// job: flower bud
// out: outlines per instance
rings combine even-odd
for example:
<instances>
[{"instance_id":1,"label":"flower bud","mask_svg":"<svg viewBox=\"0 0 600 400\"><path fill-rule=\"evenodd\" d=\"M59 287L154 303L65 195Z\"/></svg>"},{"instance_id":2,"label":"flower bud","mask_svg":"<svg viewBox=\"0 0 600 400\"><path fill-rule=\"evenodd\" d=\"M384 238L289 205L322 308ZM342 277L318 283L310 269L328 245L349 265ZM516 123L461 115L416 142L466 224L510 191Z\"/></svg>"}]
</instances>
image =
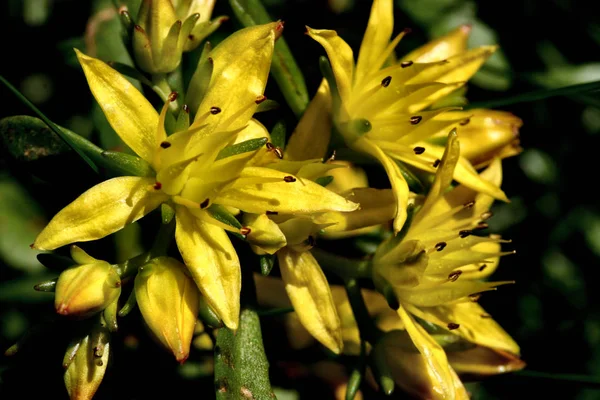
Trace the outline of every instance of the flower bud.
<instances>
[{"instance_id":1,"label":"flower bud","mask_svg":"<svg viewBox=\"0 0 600 400\"><path fill-rule=\"evenodd\" d=\"M107 367L109 356L110 346L108 342L102 344L101 352L93 342L91 334L69 345L62 365L66 368L64 376L64 382L71 400L85 400L92 399L102 380Z\"/></svg>"},{"instance_id":2,"label":"flower bud","mask_svg":"<svg viewBox=\"0 0 600 400\"><path fill-rule=\"evenodd\" d=\"M250 233L248 233L246 239L250 244L252 249L255 253L260 255L265 254L273 254L287 244L286 238L279 228L278 225L265 214L258 214L244 213L243 218L244 225L250 229Z\"/></svg>"},{"instance_id":3,"label":"flower bud","mask_svg":"<svg viewBox=\"0 0 600 400\"><path fill-rule=\"evenodd\" d=\"M510 113L499 111L480 109L468 111L469 117L459 123L458 130L460 145L460 154L468 159L477 168L488 165L491 160L496 157L504 158L519 154L521 151L518 138L519 134L519 129L522 125L522 120Z\"/></svg>"},{"instance_id":4,"label":"flower bud","mask_svg":"<svg viewBox=\"0 0 600 400\"><path fill-rule=\"evenodd\" d=\"M94 259L88 256L90 260L96 261L89 264L85 264L73 267L62 272L59 277L56 285L55 294L55 306L57 313L64 315L70 315L82 317L86 317L103 310L109 305L117 300L121 292L121 283L119 275L108 262ZM83 252L79 248L78 251Z\"/></svg>"},{"instance_id":5,"label":"flower bud","mask_svg":"<svg viewBox=\"0 0 600 400\"><path fill-rule=\"evenodd\" d=\"M134 288L138 306L147 325L157 340L173 353L179 362L183 363L188 357L198 313L199 293L196 284L187 274L187 270L184 265L174 259L166 257L160 257L154 259L142 267L135 279Z\"/></svg>"},{"instance_id":6,"label":"flower bud","mask_svg":"<svg viewBox=\"0 0 600 400\"><path fill-rule=\"evenodd\" d=\"M195 24L195 20L188 21L184 24L178 19L173 6L170 0L143 0L138 13L138 22L133 32L133 50L136 61L142 70L151 74L166 73L173 71L180 63L184 45L191 31Z\"/></svg>"}]
</instances>

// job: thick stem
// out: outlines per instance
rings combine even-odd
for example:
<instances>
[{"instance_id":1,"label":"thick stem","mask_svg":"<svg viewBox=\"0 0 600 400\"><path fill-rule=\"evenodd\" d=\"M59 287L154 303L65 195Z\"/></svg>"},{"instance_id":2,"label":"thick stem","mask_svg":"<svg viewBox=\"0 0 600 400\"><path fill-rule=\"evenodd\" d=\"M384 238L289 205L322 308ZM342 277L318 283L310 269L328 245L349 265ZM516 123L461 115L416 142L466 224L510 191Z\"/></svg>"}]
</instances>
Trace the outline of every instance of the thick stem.
<instances>
[{"instance_id":1,"label":"thick stem","mask_svg":"<svg viewBox=\"0 0 600 400\"><path fill-rule=\"evenodd\" d=\"M352 309L360 331L361 339L370 342L371 344L375 344L383 333L375 326L374 322L369 313L361 293L361 289L356 279L345 280L345 287L349 300Z\"/></svg>"},{"instance_id":2,"label":"thick stem","mask_svg":"<svg viewBox=\"0 0 600 400\"><path fill-rule=\"evenodd\" d=\"M371 278L371 264L370 260L361 260L351 259L335 255L317 248L313 248L311 251L313 255L318 261L320 266L326 270L334 273L343 279L348 280L360 278Z\"/></svg>"},{"instance_id":3,"label":"thick stem","mask_svg":"<svg viewBox=\"0 0 600 400\"><path fill-rule=\"evenodd\" d=\"M166 74L157 74L152 76L152 82L153 84L152 88L155 93L165 102L169 104L169 108L174 115L178 115L179 110L180 108L179 99L169 100L169 96L173 91L166 78Z\"/></svg>"}]
</instances>

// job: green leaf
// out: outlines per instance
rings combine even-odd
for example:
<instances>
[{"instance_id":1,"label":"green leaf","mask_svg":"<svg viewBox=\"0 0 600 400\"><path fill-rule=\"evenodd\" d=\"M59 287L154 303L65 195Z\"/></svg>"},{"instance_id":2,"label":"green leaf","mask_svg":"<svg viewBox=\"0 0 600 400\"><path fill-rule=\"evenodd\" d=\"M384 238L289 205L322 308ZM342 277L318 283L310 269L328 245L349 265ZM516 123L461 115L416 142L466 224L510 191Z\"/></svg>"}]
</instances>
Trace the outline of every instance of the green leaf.
<instances>
[{"instance_id":1,"label":"green leaf","mask_svg":"<svg viewBox=\"0 0 600 400\"><path fill-rule=\"evenodd\" d=\"M324 177L320 177L315 180L316 183L324 187L325 187L331 183L334 179L334 177L332 176L322 176Z\"/></svg>"},{"instance_id":2,"label":"green leaf","mask_svg":"<svg viewBox=\"0 0 600 400\"><path fill-rule=\"evenodd\" d=\"M269 379L269 364L265 355L259 318L256 312L248 309L241 310L239 328L235 332L225 327L218 330L215 351L215 387L217 400L246 398L247 399L271 399L275 398Z\"/></svg>"},{"instance_id":3,"label":"green leaf","mask_svg":"<svg viewBox=\"0 0 600 400\"><path fill-rule=\"evenodd\" d=\"M51 253L42 253L37 255L37 258L40 263L47 268L54 271L62 271L77 264L70 258Z\"/></svg>"},{"instance_id":4,"label":"green leaf","mask_svg":"<svg viewBox=\"0 0 600 400\"><path fill-rule=\"evenodd\" d=\"M54 292L58 278L55 278L50 280L39 283L34 286L34 290L42 292Z\"/></svg>"},{"instance_id":5,"label":"green leaf","mask_svg":"<svg viewBox=\"0 0 600 400\"><path fill-rule=\"evenodd\" d=\"M273 100L267 99L259 104L254 114L279 109L280 107L279 103Z\"/></svg>"},{"instance_id":6,"label":"green leaf","mask_svg":"<svg viewBox=\"0 0 600 400\"><path fill-rule=\"evenodd\" d=\"M304 78L288 46L282 36L276 41L271 68L271 72L291 109L298 118L302 115L309 102L309 98ZM273 21L264 7L260 0L230 0L229 2L235 15L242 24L247 27L261 24L265 24Z\"/></svg>"},{"instance_id":7,"label":"green leaf","mask_svg":"<svg viewBox=\"0 0 600 400\"><path fill-rule=\"evenodd\" d=\"M400 161L394 160L399 167L400 171L407 183L411 191L418 194L424 194L426 190L424 185L419 179L405 164Z\"/></svg>"},{"instance_id":8,"label":"green leaf","mask_svg":"<svg viewBox=\"0 0 600 400\"><path fill-rule=\"evenodd\" d=\"M275 123L270 134L272 144L276 147L278 147L283 150L285 149L286 141L286 122L282 119Z\"/></svg>"},{"instance_id":9,"label":"green leaf","mask_svg":"<svg viewBox=\"0 0 600 400\"><path fill-rule=\"evenodd\" d=\"M261 270L261 274L264 276L268 276L270 273L273 267L275 262L275 257L272 255L266 254L264 255L260 255L259 257L259 261Z\"/></svg>"},{"instance_id":10,"label":"green leaf","mask_svg":"<svg viewBox=\"0 0 600 400\"><path fill-rule=\"evenodd\" d=\"M232 145L226 147L221 150L214 161L229 157L244 153L249 152L255 151L264 146L267 142L268 138L264 137L264 138L251 139Z\"/></svg>"},{"instance_id":11,"label":"green leaf","mask_svg":"<svg viewBox=\"0 0 600 400\"><path fill-rule=\"evenodd\" d=\"M217 220L221 222L241 230L242 226L240 223L226 208L222 206L217 204L212 204L207 210L212 217ZM244 236L238 233L231 233L235 236L242 240L246 240Z\"/></svg>"}]
</instances>

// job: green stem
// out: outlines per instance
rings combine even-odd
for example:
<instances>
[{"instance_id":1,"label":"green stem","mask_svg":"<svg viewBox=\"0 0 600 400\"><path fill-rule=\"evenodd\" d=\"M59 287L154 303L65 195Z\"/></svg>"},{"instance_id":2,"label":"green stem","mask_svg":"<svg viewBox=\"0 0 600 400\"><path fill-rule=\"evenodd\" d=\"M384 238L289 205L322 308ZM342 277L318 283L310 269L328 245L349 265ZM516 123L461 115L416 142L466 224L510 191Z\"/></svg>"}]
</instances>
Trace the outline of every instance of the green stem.
<instances>
[{"instance_id":1,"label":"green stem","mask_svg":"<svg viewBox=\"0 0 600 400\"><path fill-rule=\"evenodd\" d=\"M181 66L181 63L175 70L168 74L167 81L172 89L178 93L179 98L184 99L186 94L185 91Z\"/></svg>"},{"instance_id":2,"label":"green stem","mask_svg":"<svg viewBox=\"0 0 600 400\"><path fill-rule=\"evenodd\" d=\"M527 370L522 370L514 373L515 375L529 378L533 378L544 379L563 382L568 382L586 386L598 389L600 389L600 379L594 377L582 375L573 374L569 374L551 373Z\"/></svg>"},{"instance_id":3,"label":"green stem","mask_svg":"<svg viewBox=\"0 0 600 400\"><path fill-rule=\"evenodd\" d=\"M153 244L152 248L149 253L151 259L154 258L166 255L173 239L175 228L175 218L173 218L166 224L162 223Z\"/></svg>"},{"instance_id":4,"label":"green stem","mask_svg":"<svg viewBox=\"0 0 600 400\"><path fill-rule=\"evenodd\" d=\"M465 109L484 108L495 108L503 106L527 102L535 101L557 96L567 96L600 90L600 81L586 83L555 89L547 89L534 91L509 97L502 99L487 101L473 103L468 105Z\"/></svg>"},{"instance_id":5,"label":"green stem","mask_svg":"<svg viewBox=\"0 0 600 400\"><path fill-rule=\"evenodd\" d=\"M371 264L370 260L361 260L351 259L335 255L317 248L313 248L311 252L318 262L320 266L329 271L334 273L345 280L360 278L369 278L371 275Z\"/></svg>"},{"instance_id":6,"label":"green stem","mask_svg":"<svg viewBox=\"0 0 600 400\"><path fill-rule=\"evenodd\" d=\"M363 298L360 287L356 279L345 280L345 287L354 316L360 331L361 340L365 340L374 345L382 335L381 331L375 326L374 322L369 313Z\"/></svg>"},{"instance_id":7,"label":"green stem","mask_svg":"<svg viewBox=\"0 0 600 400\"><path fill-rule=\"evenodd\" d=\"M260 317L273 316L277 316L293 312L296 310L292 307L287 307L283 308L278 308L262 310L256 310L256 312L259 316Z\"/></svg>"}]
</instances>

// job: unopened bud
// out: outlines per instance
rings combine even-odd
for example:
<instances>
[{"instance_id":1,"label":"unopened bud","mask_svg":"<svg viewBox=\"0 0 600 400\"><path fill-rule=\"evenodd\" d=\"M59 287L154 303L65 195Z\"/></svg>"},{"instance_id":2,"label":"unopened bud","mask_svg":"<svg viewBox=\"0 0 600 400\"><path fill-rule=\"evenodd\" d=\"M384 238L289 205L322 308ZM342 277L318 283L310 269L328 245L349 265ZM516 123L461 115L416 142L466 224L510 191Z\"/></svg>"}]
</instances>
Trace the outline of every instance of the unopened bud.
<instances>
[{"instance_id":1,"label":"unopened bud","mask_svg":"<svg viewBox=\"0 0 600 400\"><path fill-rule=\"evenodd\" d=\"M187 274L186 267L175 259L164 257L154 259L142 267L135 279L134 288L138 306L147 325L157 340L173 353L178 361L182 363L187 359L198 314L199 294L196 284Z\"/></svg>"},{"instance_id":2,"label":"unopened bud","mask_svg":"<svg viewBox=\"0 0 600 400\"><path fill-rule=\"evenodd\" d=\"M78 341L71 344L65 355L65 359L64 364L66 368L64 375L64 379L65 385L71 400L85 400L92 399L100 384L107 368L110 350L110 345L108 341L102 343L102 349L95 350L92 341L92 333Z\"/></svg>"}]
</instances>

